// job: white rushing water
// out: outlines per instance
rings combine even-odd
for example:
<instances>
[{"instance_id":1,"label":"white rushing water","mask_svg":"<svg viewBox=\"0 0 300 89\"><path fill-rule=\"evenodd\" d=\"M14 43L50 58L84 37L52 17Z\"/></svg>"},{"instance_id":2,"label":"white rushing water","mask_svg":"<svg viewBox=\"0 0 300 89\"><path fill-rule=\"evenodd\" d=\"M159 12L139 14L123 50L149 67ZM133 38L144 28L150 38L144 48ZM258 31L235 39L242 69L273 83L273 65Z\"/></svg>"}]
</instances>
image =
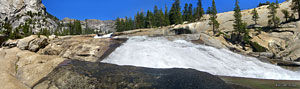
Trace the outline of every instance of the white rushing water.
<instances>
[{"instance_id":1,"label":"white rushing water","mask_svg":"<svg viewBox=\"0 0 300 89\"><path fill-rule=\"evenodd\" d=\"M274 65L262 62L255 58L251 57L244 56L230 51L225 49L219 49L212 47L201 45L196 45L190 42L182 40L170 41L166 39L161 37L157 38L141 37L131 37L128 41L118 48L109 56L101 62L116 64L121 65L130 65L142 67L157 68L192 68L197 70L202 71L208 72L215 75L229 76L242 77L254 78L265 79L288 80L300 80L300 72L296 72L290 71Z\"/></svg>"},{"instance_id":2,"label":"white rushing water","mask_svg":"<svg viewBox=\"0 0 300 89\"><path fill-rule=\"evenodd\" d=\"M97 35L93 37L95 38L110 38L113 33L108 33L110 34L101 35L103 36L99 36Z\"/></svg>"}]
</instances>

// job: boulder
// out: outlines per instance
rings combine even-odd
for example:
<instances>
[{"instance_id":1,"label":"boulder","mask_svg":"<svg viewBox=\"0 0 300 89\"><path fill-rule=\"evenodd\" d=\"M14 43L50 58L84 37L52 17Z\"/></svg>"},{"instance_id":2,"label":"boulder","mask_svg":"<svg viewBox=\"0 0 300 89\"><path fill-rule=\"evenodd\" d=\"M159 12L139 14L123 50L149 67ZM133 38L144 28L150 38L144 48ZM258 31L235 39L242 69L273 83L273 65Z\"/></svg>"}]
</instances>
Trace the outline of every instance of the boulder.
<instances>
[{"instance_id":1,"label":"boulder","mask_svg":"<svg viewBox=\"0 0 300 89\"><path fill-rule=\"evenodd\" d=\"M44 89L49 87L59 89L75 89L73 88L82 89L233 89L219 78L208 73L202 72L192 69L157 69L145 68L129 66L120 66L116 65L97 62L87 62L75 60L66 60L59 65L59 67L55 68L48 76L44 78L32 87L34 89Z\"/></svg>"},{"instance_id":2,"label":"boulder","mask_svg":"<svg viewBox=\"0 0 300 89\"><path fill-rule=\"evenodd\" d=\"M29 46L29 43L35 39L38 38L33 35L30 36L22 39L21 38L18 42L17 47L23 50L28 50Z\"/></svg>"},{"instance_id":3,"label":"boulder","mask_svg":"<svg viewBox=\"0 0 300 89\"><path fill-rule=\"evenodd\" d=\"M223 46L223 44L224 43L220 42L224 40L220 40L220 39L216 37L212 37L204 33L200 33L200 39L198 40L202 40L206 46L207 45L212 46L218 48L226 48L224 44Z\"/></svg>"},{"instance_id":4,"label":"boulder","mask_svg":"<svg viewBox=\"0 0 300 89\"><path fill-rule=\"evenodd\" d=\"M28 50L33 52L37 52L39 49L43 48L49 44L48 39L47 37L43 36L39 37L35 35L31 35L31 36L23 38L24 39L20 39L16 41L9 41L5 42L4 46L8 46L10 48L15 46L14 44L17 43L17 45L15 45L19 48L23 50Z\"/></svg>"},{"instance_id":5,"label":"boulder","mask_svg":"<svg viewBox=\"0 0 300 89\"><path fill-rule=\"evenodd\" d=\"M288 61L295 61L300 58L300 45L299 44L300 40L295 40L297 41L289 42L289 43L288 47L283 51L278 54L282 57L283 57L283 60Z\"/></svg>"},{"instance_id":6,"label":"boulder","mask_svg":"<svg viewBox=\"0 0 300 89\"><path fill-rule=\"evenodd\" d=\"M93 62L100 61L103 59L104 59L105 55L110 53L106 53L108 52L111 52L116 48L126 41L126 39L113 39L109 38L101 39L96 39L92 37L84 36L74 36L70 37L64 37L58 38L50 42L50 44L43 49L38 52L38 53L46 55L57 55L66 58L80 60L85 61L89 61Z\"/></svg>"},{"instance_id":7,"label":"boulder","mask_svg":"<svg viewBox=\"0 0 300 89\"><path fill-rule=\"evenodd\" d=\"M49 43L47 38L45 37L40 37L42 38L37 38L30 42L28 46L29 46L28 50L29 48L29 51L36 52L40 49L46 47Z\"/></svg>"}]
</instances>

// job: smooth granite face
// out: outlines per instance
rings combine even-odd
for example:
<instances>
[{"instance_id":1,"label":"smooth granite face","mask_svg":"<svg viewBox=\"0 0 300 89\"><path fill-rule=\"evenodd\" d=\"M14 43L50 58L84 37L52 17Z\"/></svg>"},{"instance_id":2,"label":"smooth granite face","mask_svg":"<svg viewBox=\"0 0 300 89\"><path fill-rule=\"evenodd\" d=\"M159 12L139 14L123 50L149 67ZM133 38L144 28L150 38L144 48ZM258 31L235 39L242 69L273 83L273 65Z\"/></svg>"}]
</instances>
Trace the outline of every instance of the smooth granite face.
<instances>
[{"instance_id":1,"label":"smooth granite face","mask_svg":"<svg viewBox=\"0 0 300 89\"><path fill-rule=\"evenodd\" d=\"M79 61L75 60L67 60L63 62L46 77L44 78L32 88L34 89L45 88L53 87L61 89L70 89L74 88L91 89L140 89L140 88L145 89L203 89L233 89L219 78L210 74L191 69L154 69L137 67L129 66L120 66L111 64Z\"/></svg>"}]
</instances>

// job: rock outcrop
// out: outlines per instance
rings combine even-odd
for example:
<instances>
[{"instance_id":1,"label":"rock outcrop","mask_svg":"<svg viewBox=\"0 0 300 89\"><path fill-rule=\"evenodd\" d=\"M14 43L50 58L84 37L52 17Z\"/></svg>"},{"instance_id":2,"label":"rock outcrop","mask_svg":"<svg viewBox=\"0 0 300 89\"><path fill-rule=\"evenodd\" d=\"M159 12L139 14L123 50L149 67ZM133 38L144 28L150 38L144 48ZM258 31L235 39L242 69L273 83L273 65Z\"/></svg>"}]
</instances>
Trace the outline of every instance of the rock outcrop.
<instances>
[{"instance_id":1,"label":"rock outcrop","mask_svg":"<svg viewBox=\"0 0 300 89\"><path fill-rule=\"evenodd\" d=\"M115 48L119 47L122 43L126 41L126 39L113 39L109 38L103 39L95 39L91 36L66 36L64 37L60 37L51 41L50 44L43 49L38 52L38 53L46 55L57 55L66 58L71 59L75 59L85 61L89 61L93 62L100 61L110 54Z\"/></svg>"},{"instance_id":2,"label":"rock outcrop","mask_svg":"<svg viewBox=\"0 0 300 89\"><path fill-rule=\"evenodd\" d=\"M119 66L111 64L87 62L71 60L66 60L58 67L46 77L33 86L33 89L51 89L49 88L64 89L76 88L87 89L138 89L142 88L151 89L208 89L233 89L219 78L209 74L191 69L156 69L144 68L129 66Z\"/></svg>"},{"instance_id":3,"label":"rock outcrop","mask_svg":"<svg viewBox=\"0 0 300 89\"><path fill-rule=\"evenodd\" d=\"M3 43L2 46L5 47L9 48L18 47L19 49L33 51L31 52L36 52L43 48L49 44L49 39L47 37L43 36L38 37L37 35L31 35L31 36L23 38L24 39L10 40L9 40Z\"/></svg>"},{"instance_id":4,"label":"rock outcrop","mask_svg":"<svg viewBox=\"0 0 300 89\"><path fill-rule=\"evenodd\" d=\"M36 53L24 50L23 51L18 48L14 47L15 48L5 49L1 48L0 51L0 71L1 75L0 78L0 82L1 88L6 89L29 89L29 87L33 86L33 84L37 83L40 79L44 77L49 73L60 63L66 59L56 56L52 56L36 54Z\"/></svg>"},{"instance_id":5,"label":"rock outcrop","mask_svg":"<svg viewBox=\"0 0 300 89\"><path fill-rule=\"evenodd\" d=\"M30 27L33 33L37 33L41 31L39 30L46 29L53 31L58 27L58 19L47 12L45 7L42 3L42 0L1 0L0 3L0 23L3 24L4 22L9 23L11 24L14 30L17 28L22 26L26 24L25 23ZM24 29L20 29L18 30L22 30ZM6 29L1 29L4 30Z\"/></svg>"}]
</instances>

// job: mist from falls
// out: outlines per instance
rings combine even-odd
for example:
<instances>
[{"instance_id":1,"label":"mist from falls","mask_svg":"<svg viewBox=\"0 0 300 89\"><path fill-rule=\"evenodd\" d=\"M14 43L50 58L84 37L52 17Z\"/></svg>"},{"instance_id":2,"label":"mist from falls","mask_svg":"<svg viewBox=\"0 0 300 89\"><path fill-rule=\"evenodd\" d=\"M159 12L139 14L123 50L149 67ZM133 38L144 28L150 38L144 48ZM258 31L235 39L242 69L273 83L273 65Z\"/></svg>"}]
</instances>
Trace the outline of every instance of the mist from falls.
<instances>
[{"instance_id":1,"label":"mist from falls","mask_svg":"<svg viewBox=\"0 0 300 89\"><path fill-rule=\"evenodd\" d=\"M296 72L284 69L278 66L262 62L255 58L251 57L244 56L230 51L226 49L218 49L213 47L201 45L197 45L190 42L184 40L180 40L170 41L162 37L151 38L149 37L131 37L128 41L118 48L109 56L101 62L116 64L121 65L129 65L142 67L157 68L190 68L195 69L200 71L204 71L215 75L228 76L242 77L253 78L265 79L286 80L300 80L300 72Z\"/></svg>"}]
</instances>

